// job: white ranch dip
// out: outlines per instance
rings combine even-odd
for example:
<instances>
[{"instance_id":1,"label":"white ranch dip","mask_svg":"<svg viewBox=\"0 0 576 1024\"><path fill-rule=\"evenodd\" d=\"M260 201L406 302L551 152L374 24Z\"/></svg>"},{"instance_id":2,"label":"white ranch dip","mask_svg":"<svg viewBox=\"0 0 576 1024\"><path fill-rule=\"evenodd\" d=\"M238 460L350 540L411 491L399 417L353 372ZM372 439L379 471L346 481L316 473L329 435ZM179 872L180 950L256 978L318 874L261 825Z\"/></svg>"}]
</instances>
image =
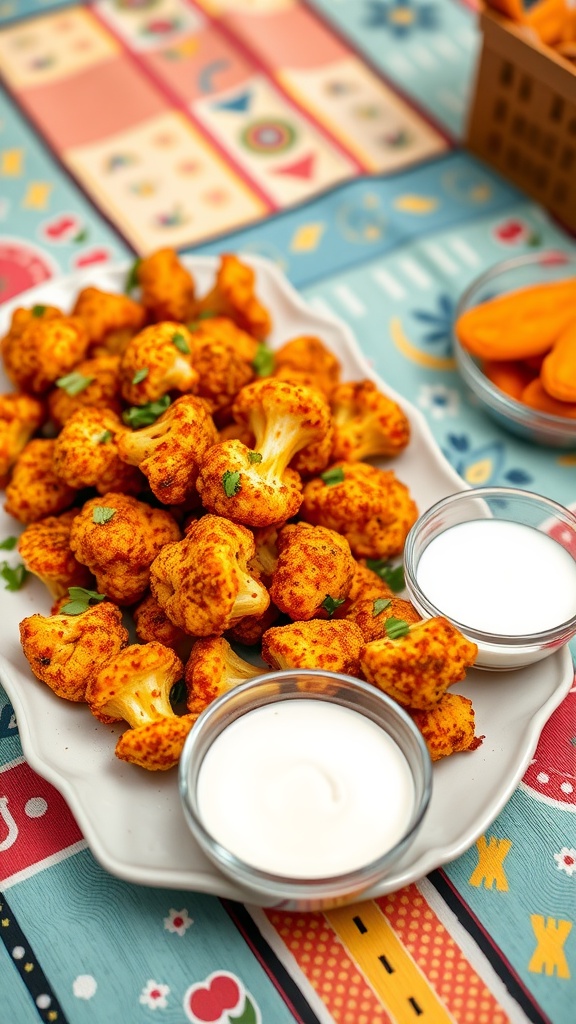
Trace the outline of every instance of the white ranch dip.
<instances>
[{"instance_id":1,"label":"white ranch dip","mask_svg":"<svg viewBox=\"0 0 576 1024\"><path fill-rule=\"evenodd\" d=\"M269 704L246 713L221 732L208 751L200 767L197 788L199 814L207 831L223 846L250 865L273 873L296 878L317 878L354 870L378 858L403 838L416 800L409 764L393 739L380 727L360 713L330 702L296 698Z\"/></svg>"},{"instance_id":2,"label":"white ranch dip","mask_svg":"<svg viewBox=\"0 0 576 1024\"><path fill-rule=\"evenodd\" d=\"M480 519L456 525L435 537L423 551L416 569L416 578L422 592L435 607L449 618L470 628L500 636L525 636L557 627L576 614L576 563L570 553L548 535L532 527L504 520Z\"/></svg>"}]
</instances>

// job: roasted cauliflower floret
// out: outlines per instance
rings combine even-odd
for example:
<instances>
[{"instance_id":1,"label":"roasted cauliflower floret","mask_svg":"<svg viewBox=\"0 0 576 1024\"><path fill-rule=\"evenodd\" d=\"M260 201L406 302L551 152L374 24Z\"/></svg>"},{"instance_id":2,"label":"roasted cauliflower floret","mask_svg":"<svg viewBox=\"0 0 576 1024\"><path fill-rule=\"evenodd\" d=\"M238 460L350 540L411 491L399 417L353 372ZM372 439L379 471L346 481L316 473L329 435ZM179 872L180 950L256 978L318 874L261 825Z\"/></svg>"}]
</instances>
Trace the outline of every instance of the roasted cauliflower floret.
<instances>
[{"instance_id":1,"label":"roasted cauliflower floret","mask_svg":"<svg viewBox=\"0 0 576 1024\"><path fill-rule=\"evenodd\" d=\"M279 555L269 591L272 600L280 610L294 620L304 620L331 615L335 607L346 599L354 576L356 564L352 556L348 542L340 535L329 529L302 522L285 526L279 533L278 544Z\"/></svg>"},{"instance_id":2,"label":"roasted cauliflower floret","mask_svg":"<svg viewBox=\"0 0 576 1024\"><path fill-rule=\"evenodd\" d=\"M478 653L477 645L466 638L445 617L437 616L411 625L405 634L392 639L388 636L367 643L363 648L360 659L365 678L404 706L420 710L427 710L438 704L449 686L460 681L465 677L467 669L473 665Z\"/></svg>"},{"instance_id":3,"label":"roasted cauliflower floret","mask_svg":"<svg viewBox=\"0 0 576 1024\"><path fill-rule=\"evenodd\" d=\"M187 658L191 649L192 639L182 630L173 624L152 594L148 594L141 603L132 610L136 636L145 643L155 641L173 649L180 658Z\"/></svg>"},{"instance_id":4,"label":"roasted cauliflower floret","mask_svg":"<svg viewBox=\"0 0 576 1024\"><path fill-rule=\"evenodd\" d=\"M191 715L179 717L174 713L170 701L170 692L173 686L184 675L182 662L172 650L155 641L142 645L131 645L113 657L91 681L86 692L86 699L93 714L102 721L125 720L132 727L118 739L115 752L117 757L150 770L168 770L178 763L185 740L197 716Z\"/></svg>"},{"instance_id":5,"label":"roasted cauliflower floret","mask_svg":"<svg viewBox=\"0 0 576 1024\"><path fill-rule=\"evenodd\" d=\"M79 318L69 317L50 318L43 316L32 318L19 336L11 341L7 335L3 349L4 364L8 377L17 388L25 392L37 395L44 395L59 378L68 375L85 356L88 345L88 336L83 323Z\"/></svg>"},{"instance_id":6,"label":"roasted cauliflower floret","mask_svg":"<svg viewBox=\"0 0 576 1024\"><path fill-rule=\"evenodd\" d=\"M78 489L89 487L94 488L101 494L111 491L136 494L144 490L145 482L140 473L121 458L119 452L119 442L126 429L117 415L110 410L86 407L77 410L65 423L54 444L53 466L56 474L71 487Z\"/></svg>"},{"instance_id":7,"label":"roasted cauliflower floret","mask_svg":"<svg viewBox=\"0 0 576 1024\"><path fill-rule=\"evenodd\" d=\"M416 505L408 489L396 476L393 471L383 470L366 463L339 463L328 468L322 476L306 482L300 514L303 519L315 525L322 525L341 533L348 541L354 555L358 558L386 559L402 553L406 537L418 514Z\"/></svg>"},{"instance_id":8,"label":"roasted cauliflower floret","mask_svg":"<svg viewBox=\"0 0 576 1024\"><path fill-rule=\"evenodd\" d=\"M229 414L234 400L239 391L253 380L254 374L251 364L242 359L228 343L219 342L206 333L192 332L192 360L193 366L198 375L198 381L195 387L195 393L204 400L212 414L224 419Z\"/></svg>"},{"instance_id":9,"label":"roasted cauliflower floret","mask_svg":"<svg viewBox=\"0 0 576 1024\"><path fill-rule=\"evenodd\" d=\"M138 467L148 480L150 488L159 501L168 505L182 504L196 493L196 484L200 462L209 448L217 442L217 431L205 404L192 394L179 397L152 425L130 432L125 430L117 439L119 455L125 462Z\"/></svg>"},{"instance_id":10,"label":"roasted cauliflower floret","mask_svg":"<svg viewBox=\"0 0 576 1024\"><path fill-rule=\"evenodd\" d=\"M212 637L197 641L186 664L185 675L188 692L187 708L190 712L198 714L214 700L234 687L265 672L265 668L256 666L246 661L234 652L227 640L222 637Z\"/></svg>"},{"instance_id":11,"label":"roasted cauliflower floret","mask_svg":"<svg viewBox=\"0 0 576 1024\"><path fill-rule=\"evenodd\" d=\"M408 445L410 437L410 422L397 402L384 394L368 379L357 382L340 384L332 393L330 401L334 425L332 460L357 461L378 456L393 456L398 454Z\"/></svg>"},{"instance_id":12,"label":"roasted cauliflower floret","mask_svg":"<svg viewBox=\"0 0 576 1024\"><path fill-rule=\"evenodd\" d=\"M25 568L39 578L44 584L53 598L57 599L66 594L71 586L89 588L93 578L87 567L77 561L70 548L70 536L71 524L78 513L78 509L71 509L58 516L49 516L42 520L28 525L19 537L17 546Z\"/></svg>"},{"instance_id":13,"label":"roasted cauliflower floret","mask_svg":"<svg viewBox=\"0 0 576 1024\"><path fill-rule=\"evenodd\" d=\"M206 312L231 319L239 327L255 338L261 341L267 337L271 330L271 319L268 311L259 300L255 292L255 272L233 254L223 254L221 258L214 286L206 296L199 302L199 313Z\"/></svg>"},{"instance_id":14,"label":"roasted cauliflower floret","mask_svg":"<svg viewBox=\"0 0 576 1024\"><path fill-rule=\"evenodd\" d=\"M150 584L152 593L173 623L192 636L201 637L221 634L245 616L263 614L270 601L267 591L249 571L248 563L255 553L254 539L249 530L216 516L207 515L193 523L182 542L165 545L154 561L151 569Z\"/></svg>"},{"instance_id":15,"label":"roasted cauliflower floret","mask_svg":"<svg viewBox=\"0 0 576 1024\"><path fill-rule=\"evenodd\" d=\"M120 376L122 396L128 404L139 406L155 401L172 391L183 393L192 391L198 380L198 374L192 364L190 331L181 323L164 321L147 327L130 340L121 357Z\"/></svg>"},{"instance_id":16,"label":"roasted cauliflower floret","mask_svg":"<svg viewBox=\"0 0 576 1024\"><path fill-rule=\"evenodd\" d=\"M10 472L27 443L44 422L45 418L45 409L43 403L31 396L21 393L10 393L0 395L0 487L6 487Z\"/></svg>"},{"instance_id":17,"label":"roasted cauliflower floret","mask_svg":"<svg viewBox=\"0 0 576 1024\"><path fill-rule=\"evenodd\" d=\"M144 327L146 320L146 312L142 305L130 297L124 294L106 292L94 287L86 287L79 292L72 311L73 315L79 317L84 324L88 335L90 347L101 346L112 354L121 352L130 338Z\"/></svg>"},{"instance_id":18,"label":"roasted cauliflower floret","mask_svg":"<svg viewBox=\"0 0 576 1024\"><path fill-rule=\"evenodd\" d=\"M102 355L84 360L78 363L71 374L61 380L61 384L50 391L47 397L48 411L53 422L58 430L79 409L87 406L108 409L120 416L123 406L121 399L119 372L120 357L116 355Z\"/></svg>"},{"instance_id":19,"label":"roasted cauliflower floret","mask_svg":"<svg viewBox=\"0 0 576 1024\"><path fill-rule=\"evenodd\" d=\"M299 336L286 342L274 352L274 376L281 379L305 382L303 377L329 397L340 381L341 367L339 360L317 336Z\"/></svg>"},{"instance_id":20,"label":"roasted cauliflower floret","mask_svg":"<svg viewBox=\"0 0 576 1024\"><path fill-rule=\"evenodd\" d=\"M6 488L6 501L4 507L9 514L23 523L31 523L62 511L71 506L77 492L56 474L53 467L55 440L38 438L29 441L21 453L13 470L11 479Z\"/></svg>"},{"instance_id":21,"label":"roasted cauliflower floret","mask_svg":"<svg viewBox=\"0 0 576 1024\"><path fill-rule=\"evenodd\" d=\"M177 541L180 536L180 530L175 520L167 510L155 508L127 494L109 492L98 498L87 501L71 525L70 546L77 559L89 568L96 579L99 593L105 594L119 605L128 606L142 599L148 589L150 578L150 566L164 545Z\"/></svg>"},{"instance_id":22,"label":"roasted cauliflower floret","mask_svg":"<svg viewBox=\"0 0 576 1024\"><path fill-rule=\"evenodd\" d=\"M33 320L41 318L48 320L61 318L65 316L64 312L57 307L38 304L29 308L20 307L16 308L12 314L10 325L8 331L0 341L0 352L4 360L4 354L6 349L14 349L23 333Z\"/></svg>"},{"instance_id":23,"label":"roasted cauliflower floret","mask_svg":"<svg viewBox=\"0 0 576 1024\"><path fill-rule=\"evenodd\" d=\"M24 619L20 624L20 639L24 653L35 676L50 687L57 696L72 701L81 702L86 699L86 689L109 659L115 656L127 644L128 634L122 623L120 610L109 601L104 601L77 615L60 614L49 616L35 614Z\"/></svg>"},{"instance_id":24,"label":"roasted cauliflower floret","mask_svg":"<svg viewBox=\"0 0 576 1024\"><path fill-rule=\"evenodd\" d=\"M327 404L320 394L303 387L269 379L251 383L238 394L233 407L234 416L239 422L247 425L255 436L253 451L237 440L221 442L207 452L201 467L197 486L204 506L210 511L246 525L262 527L285 521L295 515L301 505L301 482L299 474L288 466L296 454L322 441L330 429L331 421Z\"/></svg>"},{"instance_id":25,"label":"roasted cauliflower floret","mask_svg":"<svg viewBox=\"0 0 576 1024\"><path fill-rule=\"evenodd\" d=\"M263 635L277 620L280 616L280 610L271 602L263 613L257 616L246 616L236 621L232 627L227 630L225 634L227 638L234 641L239 644L250 647L260 643Z\"/></svg>"},{"instance_id":26,"label":"roasted cauliflower floret","mask_svg":"<svg viewBox=\"0 0 576 1024\"><path fill-rule=\"evenodd\" d=\"M244 362L252 365L261 346L260 342L254 337L238 327L231 318L216 316L210 316L196 321L189 325L192 335L193 349L197 340L202 345L209 340L214 344L225 345L240 359Z\"/></svg>"},{"instance_id":27,"label":"roasted cauliflower floret","mask_svg":"<svg viewBox=\"0 0 576 1024\"><path fill-rule=\"evenodd\" d=\"M192 276L180 261L176 252L168 247L157 251L139 260L136 269L136 278L141 288L141 301L153 321L171 320L182 323L192 319L196 309L195 292L195 284Z\"/></svg>"},{"instance_id":28,"label":"roasted cauliflower floret","mask_svg":"<svg viewBox=\"0 0 576 1024\"><path fill-rule=\"evenodd\" d=\"M271 667L279 669L322 669L326 671L339 672L354 676L360 676L360 654L364 643L361 631L353 622L313 619L305 622L295 622L267 630L262 639L262 657Z\"/></svg>"},{"instance_id":29,"label":"roasted cauliflower floret","mask_svg":"<svg viewBox=\"0 0 576 1024\"><path fill-rule=\"evenodd\" d=\"M410 625L419 621L421 617L415 608L411 603L392 594L390 597L362 598L353 602L342 617L354 622L360 629L366 642L378 639L387 636L387 623L390 619L403 621ZM338 613L340 609L335 613L339 617Z\"/></svg>"},{"instance_id":30,"label":"roasted cauliflower floret","mask_svg":"<svg viewBox=\"0 0 576 1024\"><path fill-rule=\"evenodd\" d=\"M484 738L475 736L475 714L471 700L459 694L445 693L437 705L427 710L406 709L422 734L433 762L455 753L477 749L481 745Z\"/></svg>"}]
</instances>

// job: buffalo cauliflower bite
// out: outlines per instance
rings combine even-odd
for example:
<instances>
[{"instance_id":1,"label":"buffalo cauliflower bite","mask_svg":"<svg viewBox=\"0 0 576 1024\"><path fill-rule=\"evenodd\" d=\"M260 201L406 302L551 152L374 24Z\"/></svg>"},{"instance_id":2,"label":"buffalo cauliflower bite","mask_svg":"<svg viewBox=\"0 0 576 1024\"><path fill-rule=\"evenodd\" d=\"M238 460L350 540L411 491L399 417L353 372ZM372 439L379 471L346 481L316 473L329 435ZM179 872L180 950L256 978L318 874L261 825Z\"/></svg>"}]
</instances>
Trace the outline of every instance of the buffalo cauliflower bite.
<instances>
[{"instance_id":1,"label":"buffalo cauliflower bite","mask_svg":"<svg viewBox=\"0 0 576 1024\"><path fill-rule=\"evenodd\" d=\"M92 577L87 567L77 561L70 548L70 536L71 524L78 513L78 509L71 509L58 516L49 516L42 520L28 525L19 537L17 547L26 569L42 581L54 599L64 596L71 586L89 588L92 582Z\"/></svg>"},{"instance_id":2,"label":"buffalo cauliflower bite","mask_svg":"<svg viewBox=\"0 0 576 1024\"><path fill-rule=\"evenodd\" d=\"M10 472L27 443L44 422L45 418L45 409L43 403L34 397L21 393L10 393L0 395L0 487L5 487L8 481Z\"/></svg>"},{"instance_id":3,"label":"buffalo cauliflower bite","mask_svg":"<svg viewBox=\"0 0 576 1024\"><path fill-rule=\"evenodd\" d=\"M90 347L99 346L112 354L121 352L130 338L144 327L146 320L146 312L142 305L125 294L105 292L95 287L86 287L79 292L72 311L73 315L79 317L84 324L88 335Z\"/></svg>"},{"instance_id":4,"label":"buffalo cauliflower bite","mask_svg":"<svg viewBox=\"0 0 576 1024\"><path fill-rule=\"evenodd\" d=\"M152 593L173 623L192 636L199 637L221 634L245 616L263 614L270 601L267 591L249 571L248 563L255 553L254 538L248 529L216 516L206 515L192 524L182 542L165 545L151 566L150 585Z\"/></svg>"},{"instance_id":5,"label":"buffalo cauliflower bite","mask_svg":"<svg viewBox=\"0 0 576 1024\"><path fill-rule=\"evenodd\" d=\"M333 464L321 477L308 481L305 486L300 514L303 519L315 525L322 525L341 533L348 541L354 555L358 558L387 559L402 552L406 537L418 514L416 505L408 489L396 476L393 471L380 469L367 463L340 463Z\"/></svg>"},{"instance_id":6,"label":"buffalo cauliflower bite","mask_svg":"<svg viewBox=\"0 0 576 1024\"><path fill-rule=\"evenodd\" d=\"M372 457L397 455L407 446L410 438L410 422L397 402L384 394L369 380L340 384L332 393L330 401L334 425L332 460L359 461Z\"/></svg>"},{"instance_id":7,"label":"buffalo cauliflower bite","mask_svg":"<svg viewBox=\"0 0 576 1024\"><path fill-rule=\"evenodd\" d=\"M181 323L164 321L145 328L130 340L121 357L120 376L122 396L128 404L139 406L155 401L172 391L184 393L192 391L197 383L199 375L192 365L190 331Z\"/></svg>"},{"instance_id":8,"label":"buffalo cauliflower bite","mask_svg":"<svg viewBox=\"0 0 576 1024\"><path fill-rule=\"evenodd\" d=\"M214 340L210 335L193 332L191 345L193 366L198 375L198 381L195 387L195 393L205 401L211 413L223 419L229 416L233 401L240 390L254 379L254 372L250 364L242 359L229 344Z\"/></svg>"},{"instance_id":9,"label":"buffalo cauliflower bite","mask_svg":"<svg viewBox=\"0 0 576 1024\"><path fill-rule=\"evenodd\" d=\"M246 661L234 652L227 640L222 637L212 637L197 641L186 664L185 677L188 692L187 707L189 712L198 714L214 700L234 687L265 672L265 668L256 666Z\"/></svg>"},{"instance_id":10,"label":"buffalo cauliflower bite","mask_svg":"<svg viewBox=\"0 0 576 1024\"><path fill-rule=\"evenodd\" d=\"M204 312L231 319L241 329L260 341L264 340L271 331L271 319L268 311L259 300L255 292L255 272L233 254L225 254L221 256L215 283L210 291L199 303L199 313Z\"/></svg>"},{"instance_id":11,"label":"buffalo cauliflower bite","mask_svg":"<svg viewBox=\"0 0 576 1024\"><path fill-rule=\"evenodd\" d=\"M475 737L475 714L471 700L459 694L445 693L437 705L427 710L418 710L406 708L423 737L433 762L458 752L475 750L481 745L484 737Z\"/></svg>"},{"instance_id":12,"label":"buffalo cauliflower bite","mask_svg":"<svg viewBox=\"0 0 576 1024\"><path fill-rule=\"evenodd\" d=\"M477 646L461 634L455 626L441 615L412 624L406 634L393 639L387 636L367 643L363 648L360 659L362 669L367 681L377 686L403 706L426 711L438 704L449 686L464 679L467 669L473 665L478 652Z\"/></svg>"},{"instance_id":13,"label":"buffalo cauliflower bite","mask_svg":"<svg viewBox=\"0 0 576 1024\"><path fill-rule=\"evenodd\" d=\"M55 440L38 438L28 442L19 457L14 467L11 479L6 488L6 501L4 507L7 513L23 523L28 524L63 511L72 505L76 496L76 490L70 486L55 473L53 463Z\"/></svg>"},{"instance_id":14,"label":"buffalo cauliflower bite","mask_svg":"<svg viewBox=\"0 0 576 1024\"><path fill-rule=\"evenodd\" d=\"M294 620L307 620L317 617L325 617L333 611L334 603L338 604L346 599L354 576L356 564L352 556L349 545L345 538L329 529L302 522L284 526L278 537L278 560L269 590L271 599L280 610Z\"/></svg>"},{"instance_id":15,"label":"buffalo cauliflower bite","mask_svg":"<svg viewBox=\"0 0 576 1024\"><path fill-rule=\"evenodd\" d=\"M313 619L305 622L295 622L267 630L262 639L262 657L267 664L276 669L320 669L333 672L339 672L358 677L360 673L360 654L364 643L361 631L353 622Z\"/></svg>"},{"instance_id":16,"label":"buffalo cauliflower bite","mask_svg":"<svg viewBox=\"0 0 576 1024\"><path fill-rule=\"evenodd\" d=\"M331 425L329 409L321 395L307 388L270 379L265 379L251 384L241 390L234 403L233 410L236 420L248 426L254 435L254 450L235 440L220 442L208 451L203 461L198 479L198 488L203 504L209 511L249 526L262 527L285 521L295 515L301 504L301 477L288 465L296 454L323 440Z\"/></svg>"},{"instance_id":17,"label":"buffalo cauliflower bite","mask_svg":"<svg viewBox=\"0 0 576 1024\"><path fill-rule=\"evenodd\" d=\"M20 639L24 654L34 675L49 686L58 697L77 702L85 701L87 688L108 660L114 657L128 642L128 633L122 624L121 611L109 601L104 601L77 615L58 614L50 616L34 614L22 620L20 624Z\"/></svg>"},{"instance_id":18,"label":"buffalo cauliflower bite","mask_svg":"<svg viewBox=\"0 0 576 1024\"><path fill-rule=\"evenodd\" d=\"M79 318L67 317L49 318L43 316L32 318L19 337L4 345L3 353L6 372L12 383L20 390L37 395L44 395L59 378L68 375L85 356L88 345L88 337L85 327Z\"/></svg>"},{"instance_id":19,"label":"buffalo cauliflower bite","mask_svg":"<svg viewBox=\"0 0 576 1024\"><path fill-rule=\"evenodd\" d=\"M143 598L149 586L151 564L164 546L179 540L180 530L175 520L167 510L155 508L127 494L110 492L86 502L72 523L70 545L77 559L88 567L96 579L98 590L121 606L132 605Z\"/></svg>"},{"instance_id":20,"label":"buffalo cauliflower bite","mask_svg":"<svg viewBox=\"0 0 576 1024\"><path fill-rule=\"evenodd\" d=\"M196 483L200 463L206 451L217 442L217 432L212 419L204 403L194 395L184 395L177 399L153 424L131 432L127 431L119 435L117 440L119 455L124 462L137 467L146 476L151 490L158 500L167 505L182 504L196 494Z\"/></svg>"},{"instance_id":21,"label":"buffalo cauliflower bite","mask_svg":"<svg viewBox=\"0 0 576 1024\"><path fill-rule=\"evenodd\" d=\"M105 722L125 720L131 728L121 736L116 746L116 756L150 770L168 770L177 764L187 735L197 716L191 715L180 717L174 713L170 700L172 686L183 677L183 664L174 651L155 641L141 645L130 645L114 656L91 681L86 691L86 701L95 717Z\"/></svg>"},{"instance_id":22,"label":"buffalo cauliflower bite","mask_svg":"<svg viewBox=\"0 0 576 1024\"><path fill-rule=\"evenodd\" d=\"M153 321L170 320L181 323L192 319L196 309L195 292L195 284L192 276L180 261L176 252L168 247L157 251L139 260L136 267L136 279L141 288L141 301Z\"/></svg>"},{"instance_id":23,"label":"buffalo cauliflower bite","mask_svg":"<svg viewBox=\"0 0 576 1024\"><path fill-rule=\"evenodd\" d=\"M48 411L54 424L58 430L79 409L88 406L108 409L120 416L123 408L121 398L119 373L120 357L116 355L101 355L79 362L74 368L74 373L64 380L63 385L55 387L47 396Z\"/></svg>"},{"instance_id":24,"label":"buffalo cauliflower bite","mask_svg":"<svg viewBox=\"0 0 576 1024\"><path fill-rule=\"evenodd\" d=\"M192 639L182 630L173 624L152 594L148 594L132 611L136 636L144 642L156 641L174 650L180 658L187 658L190 654Z\"/></svg>"},{"instance_id":25,"label":"buffalo cauliflower bite","mask_svg":"<svg viewBox=\"0 0 576 1024\"><path fill-rule=\"evenodd\" d=\"M340 382L341 366L339 360L320 339L314 336L299 336L286 342L274 352L274 376L286 380L304 381L304 376L310 381L310 385L318 388L328 397Z\"/></svg>"},{"instance_id":26,"label":"buffalo cauliflower bite","mask_svg":"<svg viewBox=\"0 0 576 1024\"><path fill-rule=\"evenodd\" d=\"M101 494L111 491L136 494L143 491L145 482L138 470L126 464L119 455L119 443L123 433L128 432L116 414L110 410L86 407L77 410L66 422L55 440L53 462L54 472L70 486L79 489L93 487Z\"/></svg>"}]
</instances>

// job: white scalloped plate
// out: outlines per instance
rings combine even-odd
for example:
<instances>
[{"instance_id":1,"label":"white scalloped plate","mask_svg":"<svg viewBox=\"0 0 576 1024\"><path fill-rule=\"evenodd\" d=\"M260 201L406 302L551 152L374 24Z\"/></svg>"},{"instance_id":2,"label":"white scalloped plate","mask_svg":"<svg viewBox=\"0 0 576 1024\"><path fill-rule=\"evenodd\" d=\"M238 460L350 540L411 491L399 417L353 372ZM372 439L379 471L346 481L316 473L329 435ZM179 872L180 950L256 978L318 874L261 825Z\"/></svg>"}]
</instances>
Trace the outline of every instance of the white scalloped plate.
<instances>
[{"instance_id":1,"label":"white scalloped plate","mask_svg":"<svg viewBox=\"0 0 576 1024\"><path fill-rule=\"evenodd\" d=\"M177 772L149 773L115 759L114 747L122 726L106 727L96 721L84 706L63 701L33 677L19 645L18 621L36 611L49 613L49 600L42 584L30 579L20 593L0 592L0 611L3 636L0 677L15 709L24 754L31 767L55 786L67 801L95 857L109 872L130 882L204 892L254 903L253 897L222 876L202 854L186 826L178 797ZM464 684L455 689L473 699L479 733L486 736L478 750L449 758L434 765L433 797L420 834L393 874L368 895L378 895L400 888L459 856L486 830L508 800L530 762L542 728L570 688L574 675L571 655L566 647L530 668L505 673L470 671ZM441 454L420 412L373 374L348 327L335 318L312 310L274 265L261 258L243 257L257 272L258 293L273 315L272 348L299 334L318 334L339 357L347 379L373 378L401 403L412 422L411 444L393 464L398 477L409 486L421 512L442 497L466 486ZM19 305L52 304L69 309L78 290L90 283L107 290L122 290L127 266L87 271L41 284L0 309L0 336L5 333L12 310ZM192 256L184 259L196 278L200 295L209 289L218 259ZM17 532L15 521L1 511L0 538ZM0 390L10 390L5 379L0 378Z\"/></svg>"}]
</instances>

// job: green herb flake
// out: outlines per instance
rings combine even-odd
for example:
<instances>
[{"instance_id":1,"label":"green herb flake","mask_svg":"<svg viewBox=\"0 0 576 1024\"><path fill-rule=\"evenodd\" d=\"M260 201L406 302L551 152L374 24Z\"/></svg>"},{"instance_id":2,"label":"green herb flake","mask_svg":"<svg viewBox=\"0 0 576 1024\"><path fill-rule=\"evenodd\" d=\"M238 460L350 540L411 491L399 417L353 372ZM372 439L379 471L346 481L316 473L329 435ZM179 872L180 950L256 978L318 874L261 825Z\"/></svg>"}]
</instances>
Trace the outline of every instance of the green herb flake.
<instances>
[{"instance_id":1,"label":"green herb flake","mask_svg":"<svg viewBox=\"0 0 576 1024\"><path fill-rule=\"evenodd\" d=\"M385 621L385 629L389 638L393 640L400 638L407 635L409 631L409 625L405 620L392 617Z\"/></svg>"},{"instance_id":2,"label":"green herb flake","mask_svg":"<svg viewBox=\"0 0 576 1024\"><path fill-rule=\"evenodd\" d=\"M226 470L222 477L222 486L227 497L234 497L241 489L241 473L238 471L232 471Z\"/></svg>"},{"instance_id":3,"label":"green herb flake","mask_svg":"<svg viewBox=\"0 0 576 1024\"><path fill-rule=\"evenodd\" d=\"M190 349L184 336L181 332L176 332L172 337L172 342L179 351L184 354L190 354Z\"/></svg>"},{"instance_id":4,"label":"green herb flake","mask_svg":"<svg viewBox=\"0 0 576 1024\"><path fill-rule=\"evenodd\" d=\"M144 381L148 377L149 373L149 367L145 367L138 370L134 375L132 379L132 384L136 385Z\"/></svg>"},{"instance_id":5,"label":"green herb flake","mask_svg":"<svg viewBox=\"0 0 576 1024\"><path fill-rule=\"evenodd\" d=\"M197 317L192 321L186 325L189 331L193 331L197 330L201 325L203 320L214 318L218 315L215 311L207 310L198 313Z\"/></svg>"},{"instance_id":6,"label":"green herb flake","mask_svg":"<svg viewBox=\"0 0 576 1024\"><path fill-rule=\"evenodd\" d=\"M344 598L340 599L334 598L331 595L327 594L324 600L321 604L321 606L328 614L331 617L340 605L344 603Z\"/></svg>"},{"instance_id":7,"label":"green herb flake","mask_svg":"<svg viewBox=\"0 0 576 1024\"><path fill-rule=\"evenodd\" d=\"M395 567L389 562L382 559L378 560L367 559L366 563L367 567L378 575L383 581L387 583L391 590L396 593L401 592L405 586L404 569L402 564Z\"/></svg>"},{"instance_id":8,"label":"green herb flake","mask_svg":"<svg viewBox=\"0 0 576 1024\"><path fill-rule=\"evenodd\" d=\"M141 258L137 258L131 267L128 273L125 284L124 289L125 294L129 294L136 289L139 285L138 275L141 262L142 262Z\"/></svg>"},{"instance_id":9,"label":"green herb flake","mask_svg":"<svg viewBox=\"0 0 576 1024\"><path fill-rule=\"evenodd\" d=\"M172 687L170 693L170 701L172 705L179 705L185 702L187 695L187 689L184 680L178 680Z\"/></svg>"},{"instance_id":10,"label":"green herb flake","mask_svg":"<svg viewBox=\"0 0 576 1024\"><path fill-rule=\"evenodd\" d=\"M170 406L171 400L169 395L164 395L158 400L139 406L133 406L123 412L122 416L123 422L133 429L135 429L153 424L166 410Z\"/></svg>"},{"instance_id":11,"label":"green herb flake","mask_svg":"<svg viewBox=\"0 0 576 1024\"><path fill-rule=\"evenodd\" d=\"M73 372L65 376L61 377L56 380L56 386L64 390L69 396L73 397L79 394L87 388L94 380L94 376L85 376L78 372Z\"/></svg>"},{"instance_id":12,"label":"green herb flake","mask_svg":"<svg viewBox=\"0 0 576 1024\"><path fill-rule=\"evenodd\" d=\"M250 451L248 454L248 458L250 463L255 464L262 462L262 454L258 452L254 451Z\"/></svg>"},{"instance_id":13,"label":"green herb flake","mask_svg":"<svg viewBox=\"0 0 576 1024\"><path fill-rule=\"evenodd\" d=\"M374 601L373 606L373 617L377 616L391 604L391 599L383 598L379 598Z\"/></svg>"},{"instance_id":14,"label":"green herb flake","mask_svg":"<svg viewBox=\"0 0 576 1024\"><path fill-rule=\"evenodd\" d=\"M268 377L274 372L275 360L274 353L264 343L260 343L257 350L254 358L252 362L252 367L258 377Z\"/></svg>"},{"instance_id":15,"label":"green herb flake","mask_svg":"<svg viewBox=\"0 0 576 1024\"><path fill-rule=\"evenodd\" d=\"M104 430L96 439L96 444L106 444L110 442L113 438L113 433L109 430Z\"/></svg>"},{"instance_id":16,"label":"green herb flake","mask_svg":"<svg viewBox=\"0 0 576 1024\"><path fill-rule=\"evenodd\" d=\"M14 536L9 536L0 542L0 550L12 551L16 548L18 541L18 537Z\"/></svg>"},{"instance_id":17,"label":"green herb flake","mask_svg":"<svg viewBox=\"0 0 576 1024\"><path fill-rule=\"evenodd\" d=\"M82 613L87 610L91 602L100 602L104 600L106 595L91 591L81 587L69 587L68 590L70 601L61 608L62 613L70 615L77 615Z\"/></svg>"},{"instance_id":18,"label":"green herb flake","mask_svg":"<svg viewBox=\"0 0 576 1024\"><path fill-rule=\"evenodd\" d=\"M32 316L39 318L43 316L46 311L47 306L39 304L33 306L31 310Z\"/></svg>"},{"instance_id":19,"label":"green herb flake","mask_svg":"<svg viewBox=\"0 0 576 1024\"><path fill-rule=\"evenodd\" d=\"M342 467L335 467L322 472L320 476L326 486L331 486L344 481L345 477L344 471Z\"/></svg>"},{"instance_id":20,"label":"green herb flake","mask_svg":"<svg viewBox=\"0 0 576 1024\"><path fill-rule=\"evenodd\" d=\"M18 591L20 590L29 574L29 572L22 563L13 567L9 566L7 561L0 562L0 577L5 581L5 589L12 591Z\"/></svg>"},{"instance_id":21,"label":"green herb flake","mask_svg":"<svg viewBox=\"0 0 576 1024\"><path fill-rule=\"evenodd\" d=\"M93 523L100 525L104 525L114 517L116 510L105 506L96 506L93 511Z\"/></svg>"}]
</instances>

